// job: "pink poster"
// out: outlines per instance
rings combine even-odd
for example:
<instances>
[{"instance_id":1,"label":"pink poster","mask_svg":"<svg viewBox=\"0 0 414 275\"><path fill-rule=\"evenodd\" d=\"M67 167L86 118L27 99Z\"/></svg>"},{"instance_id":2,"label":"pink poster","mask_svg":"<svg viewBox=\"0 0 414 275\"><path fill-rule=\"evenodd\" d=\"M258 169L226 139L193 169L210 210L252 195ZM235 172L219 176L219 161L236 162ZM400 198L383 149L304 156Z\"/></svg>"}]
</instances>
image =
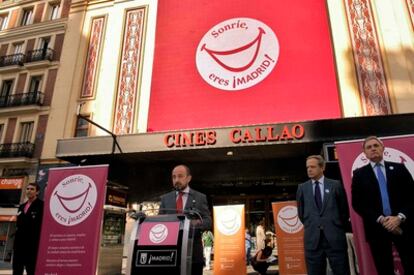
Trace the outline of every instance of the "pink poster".
<instances>
[{"instance_id":1,"label":"pink poster","mask_svg":"<svg viewBox=\"0 0 414 275\"><path fill-rule=\"evenodd\" d=\"M369 247L365 239L365 235L362 220L358 214L353 210L351 204L352 198L351 193L352 175L352 171L369 163L369 161L362 152L362 144L363 140L350 140L352 141L339 142L335 144L338 155L338 157L343 181L350 207L350 212L355 244L357 253L360 275L376 275L376 270L374 265ZM414 146L414 135L408 136L398 136L381 138L385 146L384 156L384 160L393 162L404 163L412 175L414 176L414 152L412 149Z\"/></svg>"},{"instance_id":2,"label":"pink poster","mask_svg":"<svg viewBox=\"0 0 414 275\"><path fill-rule=\"evenodd\" d=\"M63 275L82 274L96 274L97 263L105 194L105 188L108 170L108 164L98 166L90 166L50 169L45 196L45 202L40 243L36 268L36 274L40 275L53 274Z\"/></svg>"}]
</instances>

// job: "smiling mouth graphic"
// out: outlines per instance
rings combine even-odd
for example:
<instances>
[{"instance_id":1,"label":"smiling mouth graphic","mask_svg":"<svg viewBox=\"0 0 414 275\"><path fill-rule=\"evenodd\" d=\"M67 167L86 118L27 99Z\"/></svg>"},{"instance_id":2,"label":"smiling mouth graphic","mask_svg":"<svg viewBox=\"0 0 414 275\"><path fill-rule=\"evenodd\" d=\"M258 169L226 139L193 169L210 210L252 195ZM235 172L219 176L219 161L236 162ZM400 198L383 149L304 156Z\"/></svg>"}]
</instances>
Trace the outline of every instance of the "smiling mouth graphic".
<instances>
[{"instance_id":1,"label":"smiling mouth graphic","mask_svg":"<svg viewBox=\"0 0 414 275\"><path fill-rule=\"evenodd\" d=\"M234 72L240 72L245 70L249 68L255 61L257 57L260 48L262 37L265 32L262 28L258 27L259 32L256 38L252 41L245 45L235 49L223 51L212 50L207 48L205 43L201 48L201 51L205 50L219 65L228 70ZM245 65L241 67L232 67L226 64L218 58L232 55L236 59L236 55L245 53L249 49L254 47L256 45L256 49L254 50L254 54L250 61Z\"/></svg>"},{"instance_id":2,"label":"smiling mouth graphic","mask_svg":"<svg viewBox=\"0 0 414 275\"><path fill-rule=\"evenodd\" d=\"M89 185L85 191L78 195L76 195L72 197L65 197L58 194L57 191L53 194L57 197L64 209L70 213L74 213L80 210L84 204L88 195L89 191L92 187L90 183L89 184ZM79 205L80 206L75 209L70 209L75 205Z\"/></svg>"},{"instance_id":3,"label":"smiling mouth graphic","mask_svg":"<svg viewBox=\"0 0 414 275\"><path fill-rule=\"evenodd\" d=\"M160 239L164 236L165 230L165 229L159 232L156 232L152 231L152 233L155 238L155 239L159 240Z\"/></svg>"},{"instance_id":4,"label":"smiling mouth graphic","mask_svg":"<svg viewBox=\"0 0 414 275\"><path fill-rule=\"evenodd\" d=\"M293 227L297 225L299 220L297 215L292 217L280 217L282 221L286 224L291 227Z\"/></svg>"}]
</instances>

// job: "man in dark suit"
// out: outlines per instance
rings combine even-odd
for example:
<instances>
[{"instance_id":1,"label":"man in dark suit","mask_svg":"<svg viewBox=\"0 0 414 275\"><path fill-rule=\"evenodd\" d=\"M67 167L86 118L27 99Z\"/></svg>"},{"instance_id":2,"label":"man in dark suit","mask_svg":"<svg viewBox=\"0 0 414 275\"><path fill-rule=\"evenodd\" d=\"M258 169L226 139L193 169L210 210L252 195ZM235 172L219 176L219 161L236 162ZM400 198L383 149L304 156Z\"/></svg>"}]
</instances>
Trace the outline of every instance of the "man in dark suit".
<instances>
[{"instance_id":1,"label":"man in dark suit","mask_svg":"<svg viewBox=\"0 0 414 275\"><path fill-rule=\"evenodd\" d=\"M39 184L31 183L26 188L26 195L28 199L27 201L19 206L16 227L13 257L13 275L22 275L25 267L27 275L34 275L40 236L41 226L43 211L43 201L37 198L40 190Z\"/></svg>"},{"instance_id":2,"label":"man in dark suit","mask_svg":"<svg viewBox=\"0 0 414 275\"><path fill-rule=\"evenodd\" d=\"M349 211L345 191L340 182L324 177L325 163L321 155L312 155L307 158L306 165L309 180L299 185L297 192L298 214L299 218L304 225L304 240L305 254L307 269L309 275L326 275L327 258L335 275L347 275L350 273L349 268L345 230L349 215Z\"/></svg>"},{"instance_id":3,"label":"man in dark suit","mask_svg":"<svg viewBox=\"0 0 414 275\"><path fill-rule=\"evenodd\" d=\"M363 143L363 150L370 163L358 169L353 172L352 186L352 204L354 209L363 219L366 240L369 244L377 270L378 274L390 275L394 273L392 250L392 242L396 247L400 256L402 264L406 274L414 274L414 255L413 250L414 244L412 235L414 226L414 182L412 177L404 164L383 161L384 145L376 136L370 136L365 139Z\"/></svg>"},{"instance_id":4,"label":"man in dark suit","mask_svg":"<svg viewBox=\"0 0 414 275\"><path fill-rule=\"evenodd\" d=\"M185 165L177 165L172 172L172 180L174 191L167 193L161 197L160 214L165 214L186 213L190 211L198 212L201 216L192 220L192 224L195 228L195 232L193 238L192 275L201 275L203 272L203 250L201 238L201 233L205 230L209 230L211 227L211 217L206 197L205 195L189 187L189 184L192 178L190 168Z\"/></svg>"}]
</instances>

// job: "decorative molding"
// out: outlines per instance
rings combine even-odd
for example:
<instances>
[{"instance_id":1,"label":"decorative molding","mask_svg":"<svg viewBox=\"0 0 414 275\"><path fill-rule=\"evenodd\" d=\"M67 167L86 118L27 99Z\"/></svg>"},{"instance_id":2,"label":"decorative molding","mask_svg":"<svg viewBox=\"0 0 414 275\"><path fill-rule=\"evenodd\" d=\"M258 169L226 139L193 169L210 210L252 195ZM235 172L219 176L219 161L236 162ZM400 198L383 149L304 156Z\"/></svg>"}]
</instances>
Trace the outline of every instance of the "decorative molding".
<instances>
[{"instance_id":1,"label":"decorative molding","mask_svg":"<svg viewBox=\"0 0 414 275\"><path fill-rule=\"evenodd\" d=\"M359 91L361 100L362 108L364 115L377 115L392 114L391 107L383 63L381 58L381 54L379 42L375 27L373 14L371 9L370 0L344 0L346 9L354 59L358 79Z\"/></svg>"},{"instance_id":2,"label":"decorative molding","mask_svg":"<svg viewBox=\"0 0 414 275\"><path fill-rule=\"evenodd\" d=\"M406 0L407 5L409 12L410 16L413 29L414 31L414 0Z\"/></svg>"},{"instance_id":3,"label":"decorative molding","mask_svg":"<svg viewBox=\"0 0 414 275\"><path fill-rule=\"evenodd\" d=\"M146 7L141 7L141 8L129 10L126 13L124 34L119 71L116 106L114 118L114 134L129 134L133 132L134 126L134 120L139 92L139 87L140 75L142 64L142 55L144 35L146 20Z\"/></svg>"},{"instance_id":4,"label":"decorative molding","mask_svg":"<svg viewBox=\"0 0 414 275\"><path fill-rule=\"evenodd\" d=\"M8 40L26 39L29 37L47 34L56 33L65 33L67 25L67 19L65 18L63 19L51 20L39 23L22 26L15 27L13 28L0 31L0 42Z\"/></svg>"},{"instance_id":5,"label":"decorative molding","mask_svg":"<svg viewBox=\"0 0 414 275\"><path fill-rule=\"evenodd\" d=\"M92 19L91 24L89 42L88 50L86 59L84 72L83 83L80 97L82 99L87 98L91 98L95 95L96 83L98 67L100 63L102 43L105 26L105 17L98 17Z\"/></svg>"}]
</instances>

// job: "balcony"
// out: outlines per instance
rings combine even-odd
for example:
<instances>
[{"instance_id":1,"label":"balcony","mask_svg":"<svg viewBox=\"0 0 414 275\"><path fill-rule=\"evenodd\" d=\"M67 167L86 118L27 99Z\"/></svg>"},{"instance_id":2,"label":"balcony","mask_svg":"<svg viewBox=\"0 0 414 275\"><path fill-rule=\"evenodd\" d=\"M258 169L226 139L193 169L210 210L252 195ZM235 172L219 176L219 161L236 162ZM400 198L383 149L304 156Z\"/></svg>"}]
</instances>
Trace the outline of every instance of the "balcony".
<instances>
[{"instance_id":1,"label":"balcony","mask_svg":"<svg viewBox=\"0 0 414 275\"><path fill-rule=\"evenodd\" d=\"M25 59L25 55L21 53L17 54L12 54L14 55L1 56L0 59L0 72L11 72L20 70L23 63Z\"/></svg>"},{"instance_id":2,"label":"balcony","mask_svg":"<svg viewBox=\"0 0 414 275\"><path fill-rule=\"evenodd\" d=\"M14 94L7 96L0 97L0 108L3 107L11 107L22 106L33 105L37 105L41 106L43 103L44 94L38 91L36 92L22 93L18 94Z\"/></svg>"},{"instance_id":3,"label":"balcony","mask_svg":"<svg viewBox=\"0 0 414 275\"><path fill-rule=\"evenodd\" d=\"M54 55L54 50L49 48L47 49L40 49L29 51L27 52L25 63L35 62L42 61L49 61L49 62L53 61Z\"/></svg>"},{"instance_id":4,"label":"balcony","mask_svg":"<svg viewBox=\"0 0 414 275\"><path fill-rule=\"evenodd\" d=\"M0 158L16 158L21 157L32 158L34 151L34 144L29 142L24 142L26 143L14 143L0 144Z\"/></svg>"}]
</instances>

